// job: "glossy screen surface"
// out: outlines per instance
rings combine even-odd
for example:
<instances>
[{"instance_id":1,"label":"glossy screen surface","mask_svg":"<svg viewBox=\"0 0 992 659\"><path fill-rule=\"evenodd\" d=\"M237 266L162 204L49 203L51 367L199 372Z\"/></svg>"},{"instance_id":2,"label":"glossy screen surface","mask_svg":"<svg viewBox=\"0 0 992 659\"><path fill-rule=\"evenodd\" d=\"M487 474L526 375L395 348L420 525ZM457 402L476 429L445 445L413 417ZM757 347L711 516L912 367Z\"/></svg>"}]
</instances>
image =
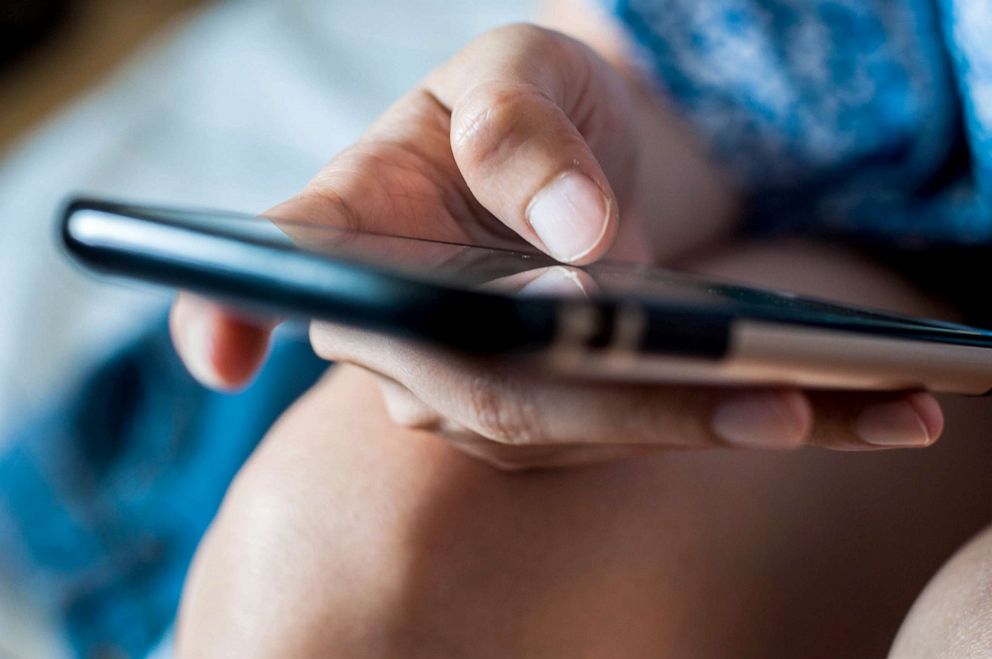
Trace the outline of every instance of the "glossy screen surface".
<instances>
[{"instance_id":1,"label":"glossy screen surface","mask_svg":"<svg viewBox=\"0 0 992 659\"><path fill-rule=\"evenodd\" d=\"M561 265L540 253L470 246L341 230L314 223L274 221L265 218L220 213L159 210L141 207L140 214L144 219L203 232L349 262L451 288L485 289L511 295L600 298L635 301L647 305L658 304L709 308L745 317L850 326L930 333L989 341L992 332L946 322L903 317L809 299L782 292L718 282L687 273L619 262L603 262L581 268Z\"/></svg>"}]
</instances>

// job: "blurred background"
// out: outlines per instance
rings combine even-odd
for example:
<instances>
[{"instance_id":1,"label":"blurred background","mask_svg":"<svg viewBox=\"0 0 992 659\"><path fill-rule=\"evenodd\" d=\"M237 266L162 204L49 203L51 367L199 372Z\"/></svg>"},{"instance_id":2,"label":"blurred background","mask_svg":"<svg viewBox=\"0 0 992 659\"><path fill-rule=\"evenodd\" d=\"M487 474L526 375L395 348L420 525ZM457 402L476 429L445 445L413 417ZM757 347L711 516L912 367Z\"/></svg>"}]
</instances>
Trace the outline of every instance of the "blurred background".
<instances>
[{"instance_id":1,"label":"blurred background","mask_svg":"<svg viewBox=\"0 0 992 659\"><path fill-rule=\"evenodd\" d=\"M178 588L196 537L212 514L225 482L212 482L211 496L188 496L173 528L182 528L183 543L151 542L141 561L143 582L120 570L132 540L131 515L146 521L143 533L152 534L157 503L131 509L134 500L153 502L165 492L189 493L186 472L171 473L167 487L128 484L107 494L105 471L81 474L75 456L82 441L91 443L82 456L108 455L99 442L129 436L118 432L102 435L92 429L117 428L130 399L103 395L107 377L98 370L125 346L161 345L139 343L160 332L169 293L95 280L73 268L58 251L54 230L55 215L68 193L83 192L178 205L201 205L257 213L296 192L333 153L350 143L376 115L430 69L483 29L530 16L531 0L293 0L208 2L187 0L0 0L0 302L0 652L0 657L136 656L147 647L165 647ZM77 488L59 492L62 472L89 483L84 497ZM171 417L183 415L185 399L169 394ZM92 560L78 555L97 536ZM174 380L191 402L193 384ZM182 442L184 427L172 430L171 442ZM69 421L61 411L69 403L77 410ZM226 456L232 471L244 453ZM83 418L88 435L75 436ZM166 557L173 562L170 570L159 569ZM160 464L176 453L157 453ZM244 432L261 434L257 424ZM129 629L128 639L113 630Z\"/></svg>"}]
</instances>

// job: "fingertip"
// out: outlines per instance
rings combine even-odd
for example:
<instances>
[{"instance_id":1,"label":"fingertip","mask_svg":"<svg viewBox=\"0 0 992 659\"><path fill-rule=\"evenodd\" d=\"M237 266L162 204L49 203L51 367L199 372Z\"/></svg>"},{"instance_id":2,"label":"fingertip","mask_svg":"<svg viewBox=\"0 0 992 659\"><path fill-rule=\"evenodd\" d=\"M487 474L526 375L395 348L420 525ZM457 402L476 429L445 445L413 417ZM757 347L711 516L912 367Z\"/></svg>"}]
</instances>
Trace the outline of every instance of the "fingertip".
<instances>
[{"instance_id":1,"label":"fingertip","mask_svg":"<svg viewBox=\"0 0 992 659\"><path fill-rule=\"evenodd\" d=\"M271 330L255 323L226 314L219 314L215 320L213 335L214 339L209 358L212 372L216 375L224 390L232 390L246 387L255 376L269 353Z\"/></svg>"},{"instance_id":2,"label":"fingertip","mask_svg":"<svg viewBox=\"0 0 992 659\"><path fill-rule=\"evenodd\" d=\"M945 420L941 406L934 396L927 392L920 391L909 394L905 399L913 408L922 421L928 435L929 443L935 442L940 436L944 430Z\"/></svg>"},{"instance_id":3,"label":"fingertip","mask_svg":"<svg viewBox=\"0 0 992 659\"><path fill-rule=\"evenodd\" d=\"M256 322L234 316L215 304L188 294L181 294L177 299L170 314L170 331L179 355L190 374L203 385L219 391L231 391L244 387L252 378L264 360L269 346L269 328Z\"/></svg>"},{"instance_id":4,"label":"fingertip","mask_svg":"<svg viewBox=\"0 0 992 659\"><path fill-rule=\"evenodd\" d=\"M778 392L780 404L783 410L783 417L787 423L791 423L793 436L800 438L799 443L804 442L810 435L814 419L813 406L808 396L802 391L798 389L785 389Z\"/></svg>"},{"instance_id":5,"label":"fingertip","mask_svg":"<svg viewBox=\"0 0 992 659\"><path fill-rule=\"evenodd\" d=\"M712 430L717 436L730 445L745 448L768 449L796 449L804 443L810 432L813 416L811 403L800 390L786 389L782 390L758 391L744 390L732 393L718 401L710 421Z\"/></svg>"},{"instance_id":6,"label":"fingertip","mask_svg":"<svg viewBox=\"0 0 992 659\"><path fill-rule=\"evenodd\" d=\"M209 355L212 351L212 334L205 311L194 305L184 296L180 296L174 304L170 314L170 331L175 348L187 371L200 383L212 389L219 389L223 386L219 377L211 368Z\"/></svg>"},{"instance_id":7,"label":"fingertip","mask_svg":"<svg viewBox=\"0 0 992 659\"><path fill-rule=\"evenodd\" d=\"M916 448L929 446L936 440L943 429L943 415L938 403L930 394L923 392L913 392L891 399L874 402L862 408L856 415L853 427L857 436L865 443L879 448Z\"/></svg>"}]
</instances>

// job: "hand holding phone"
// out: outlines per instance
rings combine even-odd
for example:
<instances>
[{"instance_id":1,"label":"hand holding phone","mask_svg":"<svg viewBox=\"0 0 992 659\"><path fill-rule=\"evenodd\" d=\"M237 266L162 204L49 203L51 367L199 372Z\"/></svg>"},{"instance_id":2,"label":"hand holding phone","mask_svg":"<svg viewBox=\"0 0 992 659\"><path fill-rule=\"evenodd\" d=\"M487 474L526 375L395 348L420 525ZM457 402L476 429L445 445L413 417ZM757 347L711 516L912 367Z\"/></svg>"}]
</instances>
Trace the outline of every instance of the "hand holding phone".
<instances>
[{"instance_id":1,"label":"hand holding phone","mask_svg":"<svg viewBox=\"0 0 992 659\"><path fill-rule=\"evenodd\" d=\"M524 26L490 32L436 71L384 115L359 142L332 160L300 194L266 214L275 221L300 221L373 233L509 248L528 244L565 262L587 264L606 254L616 236L627 255L672 256L703 244L734 216L735 192L665 111L652 104L586 47L560 34ZM317 321L312 327L313 345L326 358L357 363L380 375L390 411L398 421L444 434L465 450L502 465L555 465L609 458L650 449L725 446L791 448L807 442L842 449L927 445L939 435L943 421L937 402L927 393L809 393L787 378L743 386L565 378L506 361ZM207 301L182 294L173 309L172 324L178 349L195 375L217 388L237 387L251 377L263 358L271 325ZM627 220L620 227L619 207L652 208L651 226ZM682 328L677 343L713 344L701 327ZM472 338L449 335L451 343Z\"/></svg>"},{"instance_id":2,"label":"hand holding phone","mask_svg":"<svg viewBox=\"0 0 992 659\"><path fill-rule=\"evenodd\" d=\"M244 379L263 357L270 317L312 317L311 339L318 353L331 360L358 364L379 375L390 412L397 421L444 435L464 449L501 465L566 464L599 460L652 449L732 446L787 449L805 443L848 449L929 444L939 433L942 417L928 393L899 391L925 387L963 393L983 393L992 387L992 333L956 324L892 315L631 264L605 262L580 268L558 264L544 255L338 230L323 224L141 206L79 199L68 207L63 224L67 248L82 262L97 269L190 289L225 300L226 307L184 294L173 309L173 328L182 351L206 353L210 363L190 365L201 378L221 389L220 369ZM804 275L829 265L821 274L832 281L861 281L834 258L800 260ZM795 255L779 248L760 257L764 266Z\"/></svg>"}]
</instances>

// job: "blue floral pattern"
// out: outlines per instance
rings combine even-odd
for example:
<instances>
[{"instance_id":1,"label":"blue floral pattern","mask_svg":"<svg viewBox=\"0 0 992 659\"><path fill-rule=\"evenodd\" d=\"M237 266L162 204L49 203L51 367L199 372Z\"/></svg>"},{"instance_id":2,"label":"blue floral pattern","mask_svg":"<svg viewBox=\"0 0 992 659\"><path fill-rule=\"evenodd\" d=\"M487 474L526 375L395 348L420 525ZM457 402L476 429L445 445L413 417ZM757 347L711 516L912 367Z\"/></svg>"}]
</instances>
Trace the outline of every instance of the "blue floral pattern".
<instances>
[{"instance_id":1,"label":"blue floral pattern","mask_svg":"<svg viewBox=\"0 0 992 659\"><path fill-rule=\"evenodd\" d=\"M719 159L751 194L753 228L840 232L902 244L981 243L992 241L992 0L606 0L632 35L646 66Z\"/></svg>"}]
</instances>

